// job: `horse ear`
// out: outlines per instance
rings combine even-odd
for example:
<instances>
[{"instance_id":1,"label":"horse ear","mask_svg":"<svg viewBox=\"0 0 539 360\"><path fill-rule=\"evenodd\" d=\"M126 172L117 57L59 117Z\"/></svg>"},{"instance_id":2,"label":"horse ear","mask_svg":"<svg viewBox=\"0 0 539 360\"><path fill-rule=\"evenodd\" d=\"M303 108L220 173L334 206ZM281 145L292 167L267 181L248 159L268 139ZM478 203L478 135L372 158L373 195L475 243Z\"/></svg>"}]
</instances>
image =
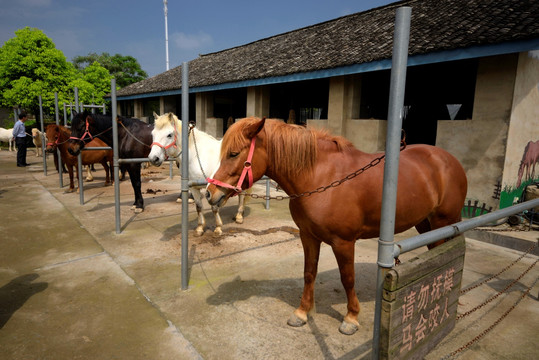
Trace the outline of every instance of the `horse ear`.
<instances>
[{"instance_id":1,"label":"horse ear","mask_svg":"<svg viewBox=\"0 0 539 360\"><path fill-rule=\"evenodd\" d=\"M160 116L154 111L153 113L154 119L158 118Z\"/></svg>"},{"instance_id":2,"label":"horse ear","mask_svg":"<svg viewBox=\"0 0 539 360\"><path fill-rule=\"evenodd\" d=\"M253 138L263 129L266 119L264 116L263 118L248 125L243 129L243 133L248 139L252 139Z\"/></svg>"}]
</instances>

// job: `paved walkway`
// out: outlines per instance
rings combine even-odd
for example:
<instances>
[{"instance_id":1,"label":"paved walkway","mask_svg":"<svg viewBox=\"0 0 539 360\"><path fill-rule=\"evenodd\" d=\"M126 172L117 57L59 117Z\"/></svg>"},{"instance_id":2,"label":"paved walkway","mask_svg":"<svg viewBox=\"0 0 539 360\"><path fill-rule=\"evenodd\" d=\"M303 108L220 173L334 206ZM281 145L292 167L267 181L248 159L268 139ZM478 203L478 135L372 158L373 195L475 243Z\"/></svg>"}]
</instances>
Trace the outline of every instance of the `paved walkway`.
<instances>
[{"instance_id":1,"label":"paved walkway","mask_svg":"<svg viewBox=\"0 0 539 360\"><path fill-rule=\"evenodd\" d=\"M190 281L188 291L180 291L180 207L176 202L180 181L168 178L168 167L145 169L143 182L146 210L137 216L128 209L133 197L128 181L121 184L122 234L115 234L113 187L102 187L103 177L99 166L93 183L85 184L84 205L80 205L78 194L68 194L58 186L58 178L50 159L48 175L43 175L41 158L29 156L30 168L16 168L14 154L4 150L0 152L0 305L0 359L371 359L377 239L358 241L356 247L356 283L362 308L359 331L352 336L341 335L338 330L346 305L335 260L328 246L323 246L316 287L317 310L305 327L293 328L286 325L287 318L299 302L302 286L303 253L285 202L272 201L270 210L265 210L263 201L253 200L249 202L244 225L230 222L235 208L232 200L223 210L225 235L215 239L209 230L200 238L189 237ZM461 359L532 359L539 354L538 334L539 308L537 300L539 285L535 284L530 293L485 337L460 354ZM501 296L470 316L458 322L456 328L426 359L439 359L462 346L496 321L518 300L525 289L537 280L539 272L537 265ZM463 287L479 282L519 258L522 252L468 238ZM509 270L485 285L462 296L459 305L459 314L466 311L502 290L535 262L537 255L527 255ZM518 235L530 244L537 240L538 231ZM194 228L196 213L190 204L190 229ZM412 230L399 237L414 235ZM210 229L214 222L208 215Z\"/></svg>"}]
</instances>

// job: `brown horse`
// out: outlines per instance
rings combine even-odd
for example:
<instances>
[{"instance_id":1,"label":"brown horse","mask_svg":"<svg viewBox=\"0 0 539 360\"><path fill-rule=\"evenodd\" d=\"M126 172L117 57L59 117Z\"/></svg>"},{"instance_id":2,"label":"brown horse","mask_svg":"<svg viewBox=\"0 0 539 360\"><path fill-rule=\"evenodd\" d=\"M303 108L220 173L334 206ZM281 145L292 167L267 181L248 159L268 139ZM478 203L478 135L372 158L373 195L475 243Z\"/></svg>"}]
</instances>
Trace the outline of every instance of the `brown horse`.
<instances>
[{"instance_id":1,"label":"brown horse","mask_svg":"<svg viewBox=\"0 0 539 360\"><path fill-rule=\"evenodd\" d=\"M522 158L519 166L517 184L517 188L521 186L523 178L524 170L526 173L523 181L526 181L535 179L535 167L539 160L539 141L534 142L529 140L524 150Z\"/></svg>"},{"instance_id":2,"label":"brown horse","mask_svg":"<svg viewBox=\"0 0 539 360\"><path fill-rule=\"evenodd\" d=\"M60 151L62 162L67 165L68 173L69 173L70 185L67 192L74 192L73 166L77 169L77 179L78 177L78 161L77 156L71 155L68 151L68 141L71 135L71 131L64 126L51 124L46 127L46 134L48 141L46 148L46 152L53 153L57 147ZM82 165L90 165L96 163L101 163L105 170L106 177L105 186L110 185L113 178L112 167L108 165L113 163L113 154L112 150L93 150L83 152L81 156L82 160ZM104 147L109 146L97 138L96 138L87 144L88 147Z\"/></svg>"},{"instance_id":3,"label":"brown horse","mask_svg":"<svg viewBox=\"0 0 539 360\"><path fill-rule=\"evenodd\" d=\"M326 132L283 123L277 120L248 118L235 123L225 134L221 149L221 164L213 179L209 179L207 198L211 204L219 205L241 188L245 189L265 174L276 181L290 197L289 207L293 219L299 228L305 257L304 270L304 289L300 305L287 322L292 326L303 326L314 303L314 286L321 243L327 243L331 246L337 260L348 303L348 312L340 328L343 334L353 334L358 330L359 324L357 319L360 307L354 288L354 248L356 239L378 237L380 225L383 175L383 164L371 167L359 175L321 192L314 191L344 178L364 167L383 154L370 154L359 151L345 138L330 135ZM403 150L400 155L395 231L399 233L415 226L420 233L458 222L467 191L466 175L460 163L451 155L442 149L427 145L412 145Z\"/></svg>"}]
</instances>

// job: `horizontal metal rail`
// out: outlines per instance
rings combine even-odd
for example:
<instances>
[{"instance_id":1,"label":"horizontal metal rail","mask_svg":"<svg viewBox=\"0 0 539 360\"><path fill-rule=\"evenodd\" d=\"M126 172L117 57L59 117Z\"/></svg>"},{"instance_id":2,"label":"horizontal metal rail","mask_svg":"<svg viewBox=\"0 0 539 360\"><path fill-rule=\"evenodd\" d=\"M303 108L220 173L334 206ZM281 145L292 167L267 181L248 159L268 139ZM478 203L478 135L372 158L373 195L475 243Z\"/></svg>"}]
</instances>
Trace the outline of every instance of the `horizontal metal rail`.
<instances>
[{"instance_id":1,"label":"horizontal metal rail","mask_svg":"<svg viewBox=\"0 0 539 360\"><path fill-rule=\"evenodd\" d=\"M432 243L436 241L455 236L463 233L474 228L488 224L508 216L516 214L537 206L539 206L539 199L535 199L515 205L486 214L467 220L463 221L406 239L400 241L394 245L393 254L395 258L404 253Z\"/></svg>"}]
</instances>

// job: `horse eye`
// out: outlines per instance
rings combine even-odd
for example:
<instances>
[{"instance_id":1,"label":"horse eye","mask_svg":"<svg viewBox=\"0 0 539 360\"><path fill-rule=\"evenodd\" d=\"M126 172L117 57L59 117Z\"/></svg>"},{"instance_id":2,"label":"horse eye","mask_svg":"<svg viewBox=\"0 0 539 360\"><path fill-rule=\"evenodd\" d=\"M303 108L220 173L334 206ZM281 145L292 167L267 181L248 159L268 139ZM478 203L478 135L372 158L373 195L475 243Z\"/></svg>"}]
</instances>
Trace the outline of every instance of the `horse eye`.
<instances>
[{"instance_id":1,"label":"horse eye","mask_svg":"<svg viewBox=\"0 0 539 360\"><path fill-rule=\"evenodd\" d=\"M230 158L234 158L238 156L239 154L239 152L231 152L229 155Z\"/></svg>"},{"instance_id":2,"label":"horse eye","mask_svg":"<svg viewBox=\"0 0 539 360\"><path fill-rule=\"evenodd\" d=\"M173 136L173 134L169 134L168 133L167 138L172 138Z\"/></svg>"}]
</instances>

